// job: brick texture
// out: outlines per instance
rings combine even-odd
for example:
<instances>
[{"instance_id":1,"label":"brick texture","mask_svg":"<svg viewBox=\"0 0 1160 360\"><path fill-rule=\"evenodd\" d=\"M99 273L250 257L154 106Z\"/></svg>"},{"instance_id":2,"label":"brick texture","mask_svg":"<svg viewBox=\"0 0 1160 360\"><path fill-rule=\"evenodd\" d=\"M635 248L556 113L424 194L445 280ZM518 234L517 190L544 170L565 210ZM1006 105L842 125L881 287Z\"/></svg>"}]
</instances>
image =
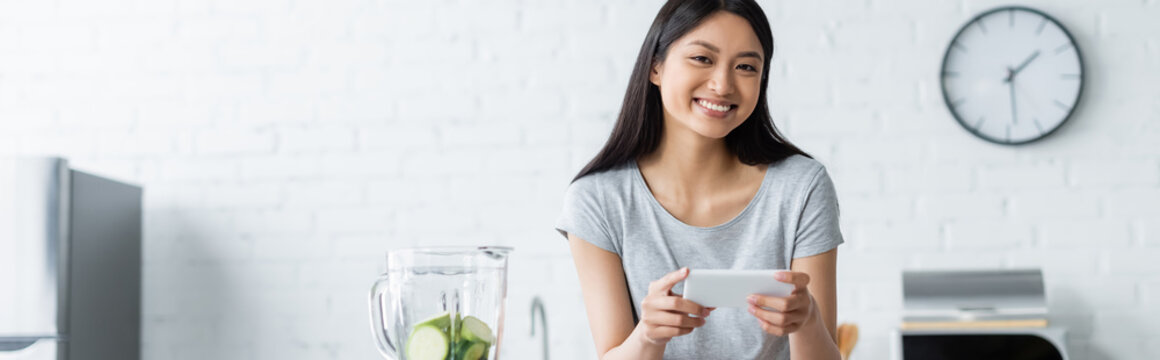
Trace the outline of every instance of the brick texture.
<instances>
[{"instance_id":1,"label":"brick texture","mask_svg":"<svg viewBox=\"0 0 1160 360\"><path fill-rule=\"evenodd\" d=\"M503 358L536 359L540 343L529 336L529 304L535 295L547 301L553 359L596 358L567 244L551 227L569 180L603 143L613 122L641 40L661 0L328 1L15 1L0 1L0 155L60 154L81 168L145 186L143 355L148 359L378 359L367 325L366 294L387 249L409 246L492 243L513 246ZM1002 147L974 138L955 123L943 105L937 73L948 40L967 19L1004 1L763 0L778 46L771 72L770 106L783 133L829 167L839 194L846 245L839 260L839 319L863 327L857 359L890 359L888 335L900 316L900 270L919 268L1043 267L1055 323L1069 328L1072 359L1148 358L1157 354L1160 325L1155 323L1160 296L1160 144L1160 90L1152 85L1160 59L1160 3L1153 1L1032 0L1025 3L1055 16L1076 36L1090 73L1082 106L1066 126L1047 140L1023 147Z\"/></svg>"}]
</instances>

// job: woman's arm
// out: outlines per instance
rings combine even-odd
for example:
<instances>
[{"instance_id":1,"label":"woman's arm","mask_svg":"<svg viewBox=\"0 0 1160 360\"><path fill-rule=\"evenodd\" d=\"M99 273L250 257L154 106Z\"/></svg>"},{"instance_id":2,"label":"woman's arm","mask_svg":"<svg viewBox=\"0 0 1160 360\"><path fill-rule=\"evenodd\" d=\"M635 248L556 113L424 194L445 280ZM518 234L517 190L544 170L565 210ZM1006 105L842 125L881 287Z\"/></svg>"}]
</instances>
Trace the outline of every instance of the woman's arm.
<instances>
[{"instance_id":1,"label":"woman's arm","mask_svg":"<svg viewBox=\"0 0 1160 360\"><path fill-rule=\"evenodd\" d=\"M641 321L634 326L631 302L620 257L570 234L568 238L579 278L592 334L600 359L606 360L625 359L660 360L663 356L666 344L672 337L684 335L703 325L710 311L670 293L671 287L688 276L687 268L675 271L650 284L649 293L642 302ZM701 317L690 317L689 314L699 314Z\"/></svg>"},{"instance_id":2,"label":"woman's arm","mask_svg":"<svg viewBox=\"0 0 1160 360\"><path fill-rule=\"evenodd\" d=\"M632 307L620 257L615 254L600 248L569 233L569 243L579 278L591 331L597 350L598 357L603 360L622 359L659 359L663 356L664 344L656 345L644 341L634 329Z\"/></svg>"},{"instance_id":3,"label":"woman's arm","mask_svg":"<svg viewBox=\"0 0 1160 360\"><path fill-rule=\"evenodd\" d=\"M802 327L789 335L791 354L791 359L841 359L836 342L836 268L837 248L818 255L802 258L794 259L791 264L791 270L808 274L809 280L807 287L814 300L814 310Z\"/></svg>"}]
</instances>

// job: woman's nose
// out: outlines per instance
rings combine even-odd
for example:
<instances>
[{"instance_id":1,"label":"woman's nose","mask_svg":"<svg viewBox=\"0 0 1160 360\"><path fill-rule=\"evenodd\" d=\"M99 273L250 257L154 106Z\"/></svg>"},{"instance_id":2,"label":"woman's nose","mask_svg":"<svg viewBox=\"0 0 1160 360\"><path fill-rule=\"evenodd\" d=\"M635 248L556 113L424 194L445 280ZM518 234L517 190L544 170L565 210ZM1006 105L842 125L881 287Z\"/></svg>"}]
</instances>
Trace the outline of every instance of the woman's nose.
<instances>
[{"instance_id":1,"label":"woman's nose","mask_svg":"<svg viewBox=\"0 0 1160 360\"><path fill-rule=\"evenodd\" d=\"M719 95L729 95L733 90L733 82L731 77L727 68L714 71L712 76L709 80L708 85L711 91L712 91Z\"/></svg>"}]
</instances>

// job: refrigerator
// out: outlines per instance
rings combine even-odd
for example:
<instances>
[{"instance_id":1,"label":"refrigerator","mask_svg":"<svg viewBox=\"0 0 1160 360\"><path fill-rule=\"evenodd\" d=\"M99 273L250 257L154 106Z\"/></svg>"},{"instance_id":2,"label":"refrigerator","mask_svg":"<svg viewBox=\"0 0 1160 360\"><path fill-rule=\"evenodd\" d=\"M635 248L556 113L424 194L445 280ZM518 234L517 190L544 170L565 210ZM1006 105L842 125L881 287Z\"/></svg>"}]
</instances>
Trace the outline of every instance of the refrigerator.
<instances>
[{"instance_id":1,"label":"refrigerator","mask_svg":"<svg viewBox=\"0 0 1160 360\"><path fill-rule=\"evenodd\" d=\"M0 158L0 359L95 359L131 360L140 358L142 188L70 168L67 160L53 157Z\"/></svg>"}]
</instances>

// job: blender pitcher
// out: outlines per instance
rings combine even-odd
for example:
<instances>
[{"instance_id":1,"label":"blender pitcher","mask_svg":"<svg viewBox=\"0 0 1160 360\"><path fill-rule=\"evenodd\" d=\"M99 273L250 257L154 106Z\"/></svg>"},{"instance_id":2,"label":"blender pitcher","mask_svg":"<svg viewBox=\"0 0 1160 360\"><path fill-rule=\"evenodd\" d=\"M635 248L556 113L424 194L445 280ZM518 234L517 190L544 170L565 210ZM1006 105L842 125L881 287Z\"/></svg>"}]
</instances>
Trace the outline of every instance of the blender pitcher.
<instances>
[{"instance_id":1,"label":"blender pitcher","mask_svg":"<svg viewBox=\"0 0 1160 360\"><path fill-rule=\"evenodd\" d=\"M486 246L482 247L433 247L392 250L387 252L387 271L377 279L371 290L370 301L373 331L380 352L392 360L472 360L497 359L502 336L506 285L507 256L513 248Z\"/></svg>"}]
</instances>

